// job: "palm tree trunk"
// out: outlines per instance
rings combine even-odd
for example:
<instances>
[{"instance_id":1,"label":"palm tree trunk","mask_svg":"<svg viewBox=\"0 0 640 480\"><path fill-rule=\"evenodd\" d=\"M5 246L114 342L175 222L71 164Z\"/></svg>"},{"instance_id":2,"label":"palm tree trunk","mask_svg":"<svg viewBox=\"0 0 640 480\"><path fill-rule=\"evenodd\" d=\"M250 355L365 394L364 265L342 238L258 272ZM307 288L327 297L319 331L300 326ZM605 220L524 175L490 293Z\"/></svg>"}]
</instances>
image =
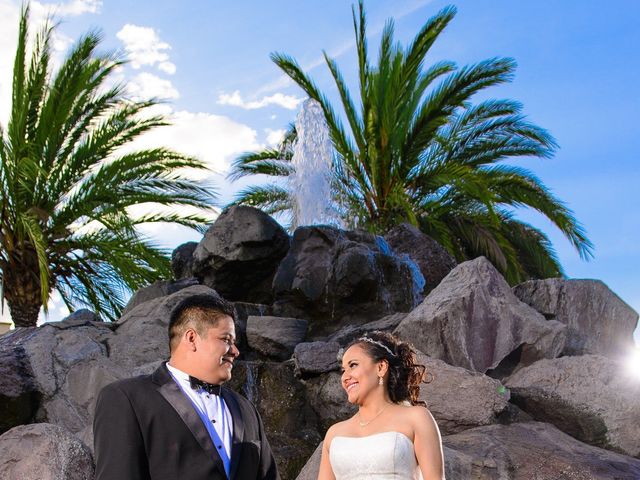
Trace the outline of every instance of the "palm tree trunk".
<instances>
[{"instance_id":1,"label":"palm tree trunk","mask_svg":"<svg viewBox=\"0 0 640 480\"><path fill-rule=\"evenodd\" d=\"M3 270L3 284L5 299L9 307L11 318L16 327L29 327L36 326L40 309L42 305L42 301L38 271L34 271L30 269L24 263L18 268L8 268Z\"/></svg>"}]
</instances>

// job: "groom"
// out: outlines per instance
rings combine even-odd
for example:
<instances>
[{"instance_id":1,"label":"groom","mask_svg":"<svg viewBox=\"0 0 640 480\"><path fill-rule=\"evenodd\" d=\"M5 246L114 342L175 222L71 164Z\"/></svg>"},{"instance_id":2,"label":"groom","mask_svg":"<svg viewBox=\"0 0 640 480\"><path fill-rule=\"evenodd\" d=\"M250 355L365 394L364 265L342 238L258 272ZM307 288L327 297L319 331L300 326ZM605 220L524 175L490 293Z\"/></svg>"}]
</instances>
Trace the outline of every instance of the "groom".
<instances>
[{"instance_id":1,"label":"groom","mask_svg":"<svg viewBox=\"0 0 640 480\"><path fill-rule=\"evenodd\" d=\"M220 385L230 379L234 361L240 353L235 345L234 306L214 294L192 296L178 304L172 313L169 323L170 359L151 375L118 381L105 387L99 394L94 419L94 439L97 480L222 479L252 480L257 479L279 480L279 476L260 416L255 408L247 399Z\"/></svg>"}]
</instances>

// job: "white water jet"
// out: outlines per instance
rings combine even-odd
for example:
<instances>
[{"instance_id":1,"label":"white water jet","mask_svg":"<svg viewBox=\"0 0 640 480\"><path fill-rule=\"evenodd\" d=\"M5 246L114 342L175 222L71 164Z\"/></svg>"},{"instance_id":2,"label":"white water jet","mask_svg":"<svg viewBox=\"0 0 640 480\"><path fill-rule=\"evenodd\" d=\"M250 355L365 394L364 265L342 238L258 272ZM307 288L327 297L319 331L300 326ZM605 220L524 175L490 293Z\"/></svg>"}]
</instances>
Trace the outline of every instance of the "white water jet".
<instances>
[{"instance_id":1,"label":"white water jet","mask_svg":"<svg viewBox=\"0 0 640 480\"><path fill-rule=\"evenodd\" d=\"M343 226L334 204L331 185L332 164L334 153L327 126L322 109L319 103L312 99L306 99L296 119L297 140L294 147L292 163L296 171L289 177L293 205L292 226L296 228L303 225L324 224L341 228Z\"/></svg>"}]
</instances>

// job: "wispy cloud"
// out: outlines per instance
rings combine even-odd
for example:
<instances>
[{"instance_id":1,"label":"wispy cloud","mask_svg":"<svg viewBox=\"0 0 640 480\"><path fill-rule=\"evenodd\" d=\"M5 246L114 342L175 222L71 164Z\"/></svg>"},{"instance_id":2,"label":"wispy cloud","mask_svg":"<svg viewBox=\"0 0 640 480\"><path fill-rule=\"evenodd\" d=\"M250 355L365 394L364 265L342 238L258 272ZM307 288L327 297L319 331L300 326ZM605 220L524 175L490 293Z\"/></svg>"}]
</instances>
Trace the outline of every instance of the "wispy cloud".
<instances>
[{"instance_id":1,"label":"wispy cloud","mask_svg":"<svg viewBox=\"0 0 640 480\"><path fill-rule=\"evenodd\" d=\"M393 12L393 19L397 21L432 3L435 0L416 0L408 5L403 9ZM290 78L283 74L273 81L266 84L256 91L256 95L260 95L290 86L292 82ZM327 51L329 57L335 59L355 49L355 40L352 38ZM325 60L323 55L319 55L318 57L304 65L301 66L303 71L309 72L325 64ZM375 26L368 28L367 40L378 35L384 30L385 22L378 22Z\"/></svg>"},{"instance_id":2,"label":"wispy cloud","mask_svg":"<svg viewBox=\"0 0 640 480\"><path fill-rule=\"evenodd\" d=\"M285 129L280 129L274 130L269 128L265 128L265 133L267 133L266 142L271 146L277 145L281 143L283 139L286 132Z\"/></svg>"},{"instance_id":3,"label":"wispy cloud","mask_svg":"<svg viewBox=\"0 0 640 480\"><path fill-rule=\"evenodd\" d=\"M152 27L144 27L131 24L126 24L116 35L123 43L132 67L135 69L139 69L144 66L156 66L165 73L172 74L176 72L176 66L170 62L170 58L168 52L172 49L168 43L161 40L157 32Z\"/></svg>"},{"instance_id":4,"label":"wispy cloud","mask_svg":"<svg viewBox=\"0 0 640 480\"><path fill-rule=\"evenodd\" d=\"M278 93L268 96L264 96L261 100L247 101L243 99L239 91L235 91L231 94L222 93L218 97L217 103L221 105L227 105L234 106L249 110L259 109L271 105L277 105L285 109L294 110L301 103L303 99L294 96Z\"/></svg>"}]
</instances>

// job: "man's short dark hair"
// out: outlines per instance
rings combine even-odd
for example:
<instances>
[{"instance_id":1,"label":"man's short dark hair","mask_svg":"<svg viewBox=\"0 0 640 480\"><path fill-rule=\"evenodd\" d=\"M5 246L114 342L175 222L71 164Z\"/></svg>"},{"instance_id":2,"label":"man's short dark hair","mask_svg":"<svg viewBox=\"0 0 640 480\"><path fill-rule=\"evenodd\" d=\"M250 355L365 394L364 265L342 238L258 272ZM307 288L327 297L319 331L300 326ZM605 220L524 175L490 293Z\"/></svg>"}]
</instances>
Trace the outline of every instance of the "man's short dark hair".
<instances>
[{"instance_id":1,"label":"man's short dark hair","mask_svg":"<svg viewBox=\"0 0 640 480\"><path fill-rule=\"evenodd\" d=\"M236 313L234 305L215 293L209 294L198 294L187 297L178 303L173 309L170 316L168 331L170 347L170 351L173 351L180 338L188 326L195 329L198 335L204 336L208 328L216 326L220 318L227 316L235 321Z\"/></svg>"}]
</instances>

